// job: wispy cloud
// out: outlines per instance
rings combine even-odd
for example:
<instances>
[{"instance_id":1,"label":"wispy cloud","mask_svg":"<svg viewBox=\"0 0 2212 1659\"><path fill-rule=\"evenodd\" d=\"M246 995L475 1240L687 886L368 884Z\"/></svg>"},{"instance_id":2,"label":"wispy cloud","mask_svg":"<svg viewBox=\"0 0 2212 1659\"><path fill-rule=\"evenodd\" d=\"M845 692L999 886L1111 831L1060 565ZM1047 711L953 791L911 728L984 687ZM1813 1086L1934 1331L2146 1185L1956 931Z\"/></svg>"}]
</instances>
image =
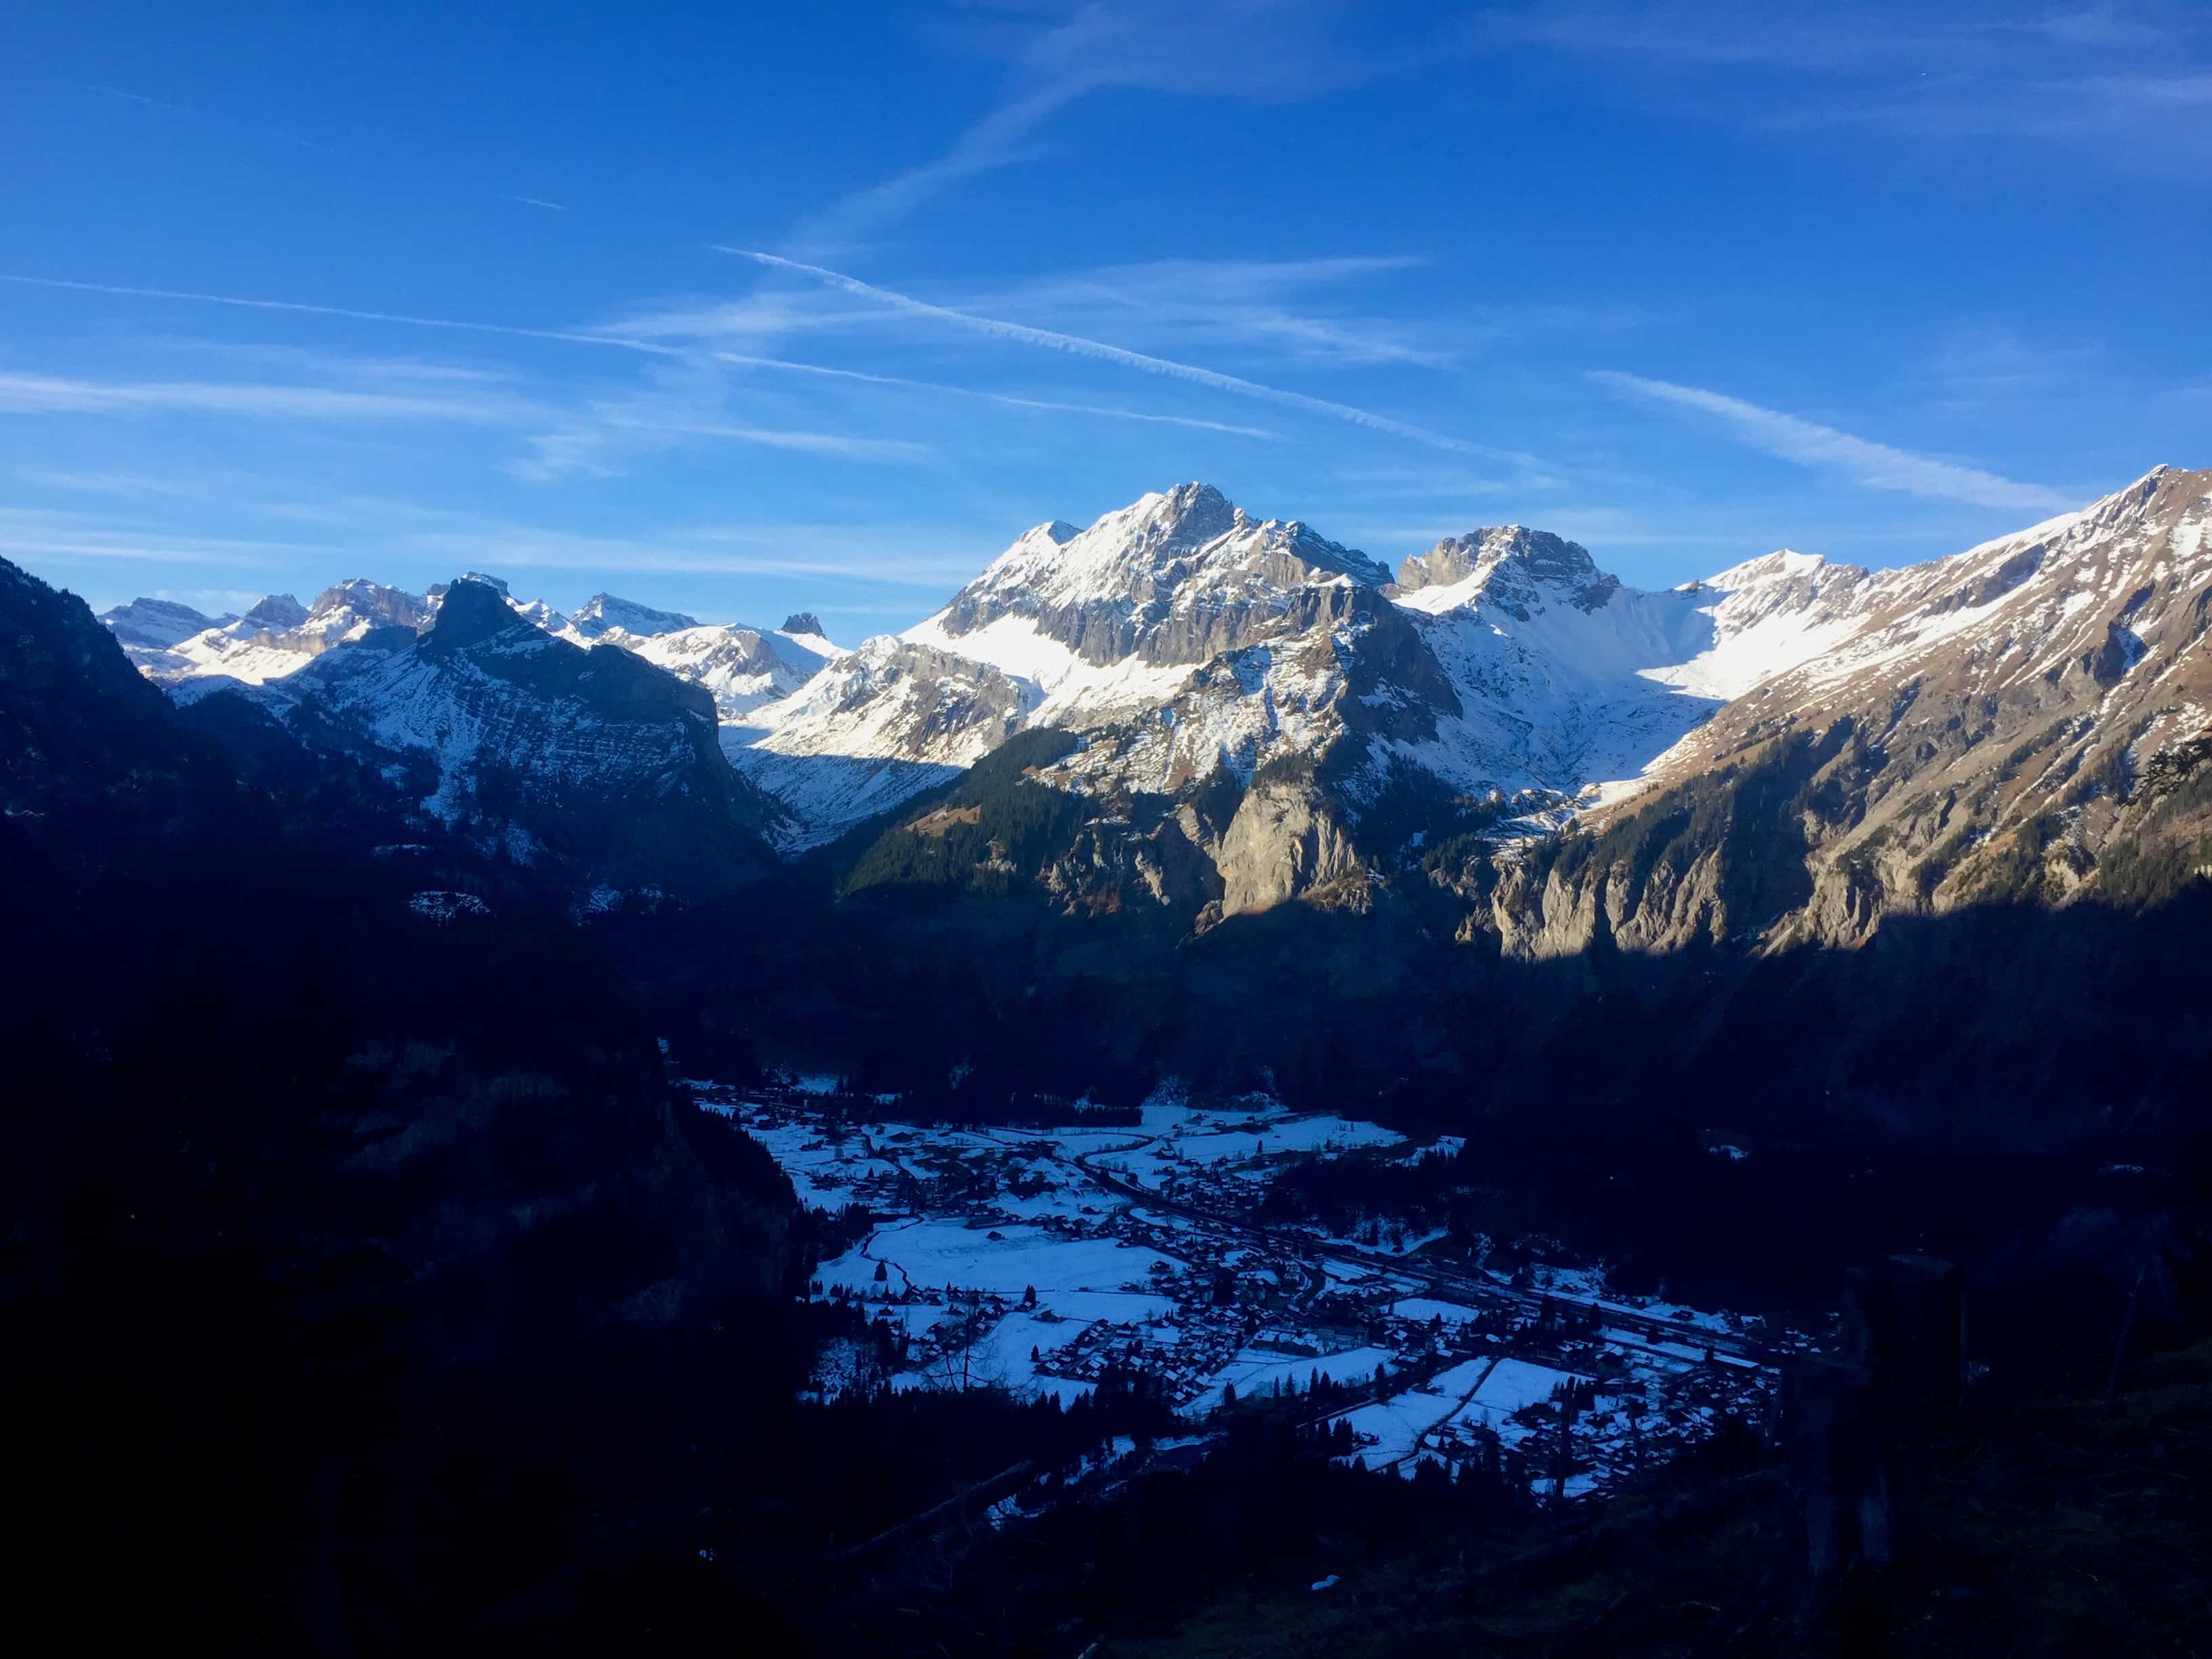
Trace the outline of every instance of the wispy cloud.
<instances>
[{"instance_id":1,"label":"wispy cloud","mask_svg":"<svg viewBox=\"0 0 2212 1659\"><path fill-rule=\"evenodd\" d=\"M337 558L340 550L325 544L249 539L181 533L131 520L73 512L0 506L0 553L15 559L101 562L131 561L198 566L251 568L278 567L303 556Z\"/></svg>"},{"instance_id":2,"label":"wispy cloud","mask_svg":"<svg viewBox=\"0 0 2212 1659\"><path fill-rule=\"evenodd\" d=\"M383 580L403 580L410 569L427 579L466 568L589 572L595 581L645 574L808 578L867 590L893 588L933 593L949 590L974 574L980 541L974 531L923 523L852 520L683 523L623 534L596 534L411 503L363 501L339 528L357 533L368 518L377 524L367 553L350 532L343 542L223 536L180 531L138 514L0 505L0 556L62 565L139 563L252 570L320 568L301 588L368 568ZM88 485L113 484L113 493L158 497L173 494L154 479L79 480Z\"/></svg>"},{"instance_id":3,"label":"wispy cloud","mask_svg":"<svg viewBox=\"0 0 2212 1659\"><path fill-rule=\"evenodd\" d=\"M414 420L482 425L513 425L545 417L542 405L500 393L441 394L250 382L98 380L16 373L0 373L0 412L33 414L131 414L182 412L313 421Z\"/></svg>"},{"instance_id":4,"label":"wispy cloud","mask_svg":"<svg viewBox=\"0 0 2212 1659\"><path fill-rule=\"evenodd\" d=\"M1073 333L1093 329L1139 330L1150 340L1192 344L1222 344L1342 364L1443 367L1455 362L1466 349L1501 331L1480 322L1455 325L1449 333L1348 311L1333 301L1334 290L1419 267L1427 262L1415 256L1353 256L1277 260L1180 258L1104 267L1027 283L977 295L972 308L1045 319Z\"/></svg>"},{"instance_id":5,"label":"wispy cloud","mask_svg":"<svg viewBox=\"0 0 2212 1659\"><path fill-rule=\"evenodd\" d=\"M678 349L619 333L556 330L488 322L435 318L307 302L96 283L0 272L0 282L22 286L319 316L420 328L562 342L666 356L683 356Z\"/></svg>"},{"instance_id":6,"label":"wispy cloud","mask_svg":"<svg viewBox=\"0 0 2212 1659\"><path fill-rule=\"evenodd\" d=\"M445 520L452 515L403 496L367 494L292 477L197 464L181 471L121 470L88 471L38 466L15 469L10 477L32 489L124 502L157 504L164 520L173 520L182 507L218 507L227 515L344 530L371 523L387 527Z\"/></svg>"},{"instance_id":7,"label":"wispy cloud","mask_svg":"<svg viewBox=\"0 0 2212 1659\"><path fill-rule=\"evenodd\" d=\"M1990 507L2027 510L2058 510L2077 504L2072 496L2048 487L2016 482L1982 470L1911 453L1716 392L1611 371L1592 371L1592 380L1632 396L1717 418L1747 446L1779 459L1838 473L1867 487Z\"/></svg>"},{"instance_id":8,"label":"wispy cloud","mask_svg":"<svg viewBox=\"0 0 2212 1659\"><path fill-rule=\"evenodd\" d=\"M1510 478L1474 473L1446 465L1440 467L1390 465L1340 467L1328 474L1331 482L1355 497L1366 500L1419 501L1492 496L1555 484L1559 481L1521 476Z\"/></svg>"},{"instance_id":9,"label":"wispy cloud","mask_svg":"<svg viewBox=\"0 0 2212 1659\"><path fill-rule=\"evenodd\" d=\"M599 407L568 418L530 440L531 455L507 464L510 475L530 482L545 482L569 476L617 477L617 459L634 451L664 449L692 439L728 441L791 453L854 460L904 463L919 460L930 453L927 445L906 440L872 438L816 431L763 428L716 418L706 410L689 414L673 410L652 414L631 412L617 407Z\"/></svg>"},{"instance_id":10,"label":"wispy cloud","mask_svg":"<svg viewBox=\"0 0 2212 1659\"><path fill-rule=\"evenodd\" d=\"M510 337L633 351L670 362L710 360L782 372L925 392L1038 410L1167 425L1264 440L1279 440L1281 434L1260 428L1170 414L1029 396L717 349L709 342L729 336L780 331L793 325L804 311L787 296L758 295L745 301L639 313L596 330L556 330L345 307L311 302L246 297L0 273L0 282L64 290L312 315L413 328ZM812 316L810 326L841 326L884 314L878 305L837 314ZM420 378L482 378L482 371L405 362ZM565 471L600 471L596 465L572 465L556 461L545 465L521 465L523 476L550 478ZM568 423L570 445L580 457L586 422L580 418ZM224 347L235 355L283 356L278 348ZM802 434L794 434L790 447L806 448ZM821 453L837 453L825 444L814 446Z\"/></svg>"},{"instance_id":11,"label":"wispy cloud","mask_svg":"<svg viewBox=\"0 0 2212 1659\"><path fill-rule=\"evenodd\" d=\"M1023 141L1051 115L1084 94L1093 82L1079 79L1055 83L1015 98L998 106L963 131L943 155L847 196L828 208L802 219L785 243L794 252L825 256L848 249L856 239L904 219L948 185L961 179L1009 165L1027 153Z\"/></svg>"},{"instance_id":12,"label":"wispy cloud","mask_svg":"<svg viewBox=\"0 0 2212 1659\"><path fill-rule=\"evenodd\" d=\"M941 307L829 270L760 251L720 246L720 250L775 268L802 274L901 311L979 334L1127 367L1147 373L1342 421L1448 451L1527 463L1530 458L1507 453L1351 405L1269 386L1207 368L1134 351L1089 338Z\"/></svg>"},{"instance_id":13,"label":"wispy cloud","mask_svg":"<svg viewBox=\"0 0 2212 1659\"><path fill-rule=\"evenodd\" d=\"M1280 434L1267 429L1181 416L1128 410L1125 408L1038 398L1006 392L717 349L711 355L720 362L970 399L1008 406L1169 425L1277 441Z\"/></svg>"},{"instance_id":14,"label":"wispy cloud","mask_svg":"<svg viewBox=\"0 0 2212 1659\"><path fill-rule=\"evenodd\" d=\"M2212 28L2202 7L2161 0L2127 4L2039 8L1984 4L1923 5L1914 0L1857 0L1857 3L1761 3L1757 0L1660 0L1632 5L1616 0L1575 0L1553 6L1489 6L1460 24L1460 44L1471 50L1530 48L1618 64L1632 73L1628 94L1690 115L1773 129L1867 128L1911 138L2029 137L2076 148L2118 167L2202 183L2202 166L2212 156L2212 127L2174 120L2177 112L2212 99ZM1708 82L1731 76L1724 96Z\"/></svg>"},{"instance_id":15,"label":"wispy cloud","mask_svg":"<svg viewBox=\"0 0 2212 1659\"><path fill-rule=\"evenodd\" d=\"M343 155L346 152L335 146L258 122L248 121L116 87L85 82L70 81L63 82L79 91L211 124L329 155Z\"/></svg>"},{"instance_id":16,"label":"wispy cloud","mask_svg":"<svg viewBox=\"0 0 2212 1659\"><path fill-rule=\"evenodd\" d=\"M507 465L514 477L538 483L571 475L613 477L610 456L631 449L659 449L696 440L732 442L791 453L863 461L912 462L927 454L927 446L913 441L765 426L728 418L714 399L659 396L620 401L596 400L571 410L432 374L424 382L404 381L401 389L210 380L106 380L0 371L0 414L134 416L179 413L322 422L427 422L511 428L539 428L528 456Z\"/></svg>"},{"instance_id":17,"label":"wispy cloud","mask_svg":"<svg viewBox=\"0 0 2212 1659\"><path fill-rule=\"evenodd\" d=\"M970 5L957 34L974 49L1006 62L1012 84L1073 83L1279 105L1302 101L1423 62L1432 44L1429 30L1408 30L1400 17L1390 45L1379 46L1364 25L1363 7L1340 0L1019 0L1019 3Z\"/></svg>"},{"instance_id":18,"label":"wispy cloud","mask_svg":"<svg viewBox=\"0 0 2212 1659\"><path fill-rule=\"evenodd\" d=\"M826 258L909 216L949 185L1037 155L1035 135L1054 114L1093 93L1113 88L1263 103L1291 103L1419 61L1418 46L1384 57L1364 47L1357 40L1358 8L1329 0L1022 0L1013 4L972 4L941 32L972 50L1006 62L1006 90L1000 101L960 133L943 154L858 191L799 222L782 244L787 255Z\"/></svg>"},{"instance_id":19,"label":"wispy cloud","mask_svg":"<svg viewBox=\"0 0 2212 1659\"><path fill-rule=\"evenodd\" d=\"M2061 391L2076 397L2095 387L2116 387L2119 383L2098 346L2032 341L2002 322L1962 323L1944 332L1922 362L1906 368L1898 383L1920 395L1934 394L1934 407L1964 416L2022 400L2046 398Z\"/></svg>"}]
</instances>

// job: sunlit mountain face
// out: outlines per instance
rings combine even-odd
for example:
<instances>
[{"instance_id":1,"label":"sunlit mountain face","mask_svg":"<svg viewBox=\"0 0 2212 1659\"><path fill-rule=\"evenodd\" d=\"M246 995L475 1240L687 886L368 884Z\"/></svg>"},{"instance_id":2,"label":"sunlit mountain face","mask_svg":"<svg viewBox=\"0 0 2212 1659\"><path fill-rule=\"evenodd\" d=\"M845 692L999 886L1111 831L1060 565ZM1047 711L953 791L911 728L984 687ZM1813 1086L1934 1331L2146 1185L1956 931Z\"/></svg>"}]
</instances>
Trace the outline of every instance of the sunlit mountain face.
<instances>
[{"instance_id":1,"label":"sunlit mountain face","mask_svg":"<svg viewBox=\"0 0 2212 1659\"><path fill-rule=\"evenodd\" d=\"M2212 471L2204 470L2212 29L2187 5L1352 5L1341 0L927 0L905 8L104 8L19 0L0 27L8 249L0 264L0 1386L19 1535L7 1618L96 1649L378 1654L683 1652L1015 1659L1608 1654L1644 1659L2197 1652L2205 1632L2212 1334Z\"/></svg>"}]
</instances>

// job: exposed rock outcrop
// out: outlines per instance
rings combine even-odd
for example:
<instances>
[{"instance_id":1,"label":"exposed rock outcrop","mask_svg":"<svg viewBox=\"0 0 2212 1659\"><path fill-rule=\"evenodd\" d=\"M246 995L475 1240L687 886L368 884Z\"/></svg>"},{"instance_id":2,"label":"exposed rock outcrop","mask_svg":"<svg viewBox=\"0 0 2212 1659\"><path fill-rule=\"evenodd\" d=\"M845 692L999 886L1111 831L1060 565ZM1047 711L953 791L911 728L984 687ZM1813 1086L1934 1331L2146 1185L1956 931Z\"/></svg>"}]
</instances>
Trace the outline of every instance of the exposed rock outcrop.
<instances>
[{"instance_id":1,"label":"exposed rock outcrop","mask_svg":"<svg viewBox=\"0 0 2212 1659\"><path fill-rule=\"evenodd\" d=\"M1347 878L1364 876L1364 862L1335 813L1320 793L1310 787L1262 780L1249 790L1223 838L1218 858L1222 883L1221 913L1224 917L1268 908Z\"/></svg>"}]
</instances>

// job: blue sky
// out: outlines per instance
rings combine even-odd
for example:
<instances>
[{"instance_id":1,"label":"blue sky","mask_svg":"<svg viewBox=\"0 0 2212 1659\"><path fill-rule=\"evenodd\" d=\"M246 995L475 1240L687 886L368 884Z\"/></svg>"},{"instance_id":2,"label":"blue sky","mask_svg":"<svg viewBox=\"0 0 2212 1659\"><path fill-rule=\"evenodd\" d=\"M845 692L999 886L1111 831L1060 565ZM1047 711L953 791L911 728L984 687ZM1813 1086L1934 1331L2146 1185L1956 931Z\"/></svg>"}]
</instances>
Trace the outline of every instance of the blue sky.
<instances>
[{"instance_id":1,"label":"blue sky","mask_svg":"<svg viewBox=\"0 0 2212 1659\"><path fill-rule=\"evenodd\" d=\"M774 622L803 606L845 641L915 621L1030 523L1095 514L1188 477L1391 560L1475 526L1517 520L1572 535L1632 583L1670 584L1783 544L1877 565L1948 553L2123 483L2154 464L2212 465L2212 9L2193 5L1410 5L1124 1L790 7L15 4L0 20L0 553L101 605L148 592L216 609L362 574L417 587L473 568L564 606L602 588L713 618Z\"/></svg>"}]
</instances>

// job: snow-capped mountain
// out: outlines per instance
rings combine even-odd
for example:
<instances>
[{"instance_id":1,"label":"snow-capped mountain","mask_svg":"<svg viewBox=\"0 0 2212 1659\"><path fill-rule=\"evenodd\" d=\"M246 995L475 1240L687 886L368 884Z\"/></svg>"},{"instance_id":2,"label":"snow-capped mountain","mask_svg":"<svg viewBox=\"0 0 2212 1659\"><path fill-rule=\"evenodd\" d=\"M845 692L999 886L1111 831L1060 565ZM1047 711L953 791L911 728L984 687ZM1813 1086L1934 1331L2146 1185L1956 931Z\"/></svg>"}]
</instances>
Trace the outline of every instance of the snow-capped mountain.
<instances>
[{"instance_id":1,"label":"snow-capped mountain","mask_svg":"<svg viewBox=\"0 0 2212 1659\"><path fill-rule=\"evenodd\" d=\"M226 626L239 619L231 613L212 617L181 603L143 596L100 614L98 619L112 632L123 646L155 653L166 651L185 640L211 629Z\"/></svg>"},{"instance_id":2,"label":"snow-capped mountain","mask_svg":"<svg viewBox=\"0 0 2212 1659\"><path fill-rule=\"evenodd\" d=\"M187 700L234 683L263 685L297 672L333 646L353 641L381 626L429 627L438 613L448 585L435 585L419 596L358 579L330 588L307 607L289 595L270 595L241 617L210 617L172 602L141 598L102 617L141 671ZM811 613L800 613L774 631L736 624L702 624L684 613L657 610L601 592L569 616L539 600L518 600L502 579L471 571L462 579L491 586L518 617L575 646L615 645L708 690L723 720L738 720L763 705L788 696L840 653Z\"/></svg>"},{"instance_id":3,"label":"snow-capped mountain","mask_svg":"<svg viewBox=\"0 0 2212 1659\"><path fill-rule=\"evenodd\" d=\"M2162 468L2085 508L1929 563L1878 573L1798 561L1789 574L1822 596L1799 609L1801 636L1817 640L1661 757L1623 811L1658 812L1684 788L1716 788L1759 768L1796 767L1807 811L1783 830L1796 838L1809 890L1784 915L1712 918L1692 880L1668 920L1644 919L1658 941L1690 929L1759 927L1777 935L1855 944L1892 913L1942 909L1989 897L2144 896L2212 865L2204 763L2212 751L2212 472ZM1601 897L1634 927L1625 891Z\"/></svg>"},{"instance_id":4,"label":"snow-capped mountain","mask_svg":"<svg viewBox=\"0 0 2212 1659\"><path fill-rule=\"evenodd\" d=\"M422 632L404 620L366 631L252 695L310 746L356 754L405 780L422 810L520 863L562 868L580 884L622 890L719 891L757 875L768 854L759 836L768 809L752 787L732 771L719 746L712 698L623 650L581 648L534 625L490 584L465 577L445 589Z\"/></svg>"},{"instance_id":5,"label":"snow-capped mountain","mask_svg":"<svg viewBox=\"0 0 2212 1659\"><path fill-rule=\"evenodd\" d=\"M1419 618L1424 638L1461 702L1458 714L1443 718L1433 739L1394 746L1394 753L1465 790L1549 793L1577 801L1623 792L1649 763L1723 702L1822 650L1851 626L1850 601L1868 573L1782 551L1668 591L1633 590L1600 569L1579 545L1545 533L1509 526L1449 540L1402 566L1395 594L1401 607Z\"/></svg>"},{"instance_id":6,"label":"snow-capped mountain","mask_svg":"<svg viewBox=\"0 0 2212 1659\"><path fill-rule=\"evenodd\" d=\"M1189 484L1143 499L1081 531L1059 521L1029 531L939 611L895 641L873 641L796 696L755 714L763 735L732 739L734 757L793 806L799 842L821 839L984 755L1017 729L1049 726L1094 738L1054 770L1069 784L1173 795L1219 772L1247 786L1269 760L1330 761L1336 792L1353 815L1410 770L1452 794L1534 798L1563 807L1603 781L1633 776L1726 698L1820 647L1826 603L1787 555L1664 593L1626 589L1576 544L1518 526L1475 531L1406 561L1397 574L1294 521L1254 520L1207 485Z\"/></svg>"},{"instance_id":7,"label":"snow-capped mountain","mask_svg":"<svg viewBox=\"0 0 2212 1659\"><path fill-rule=\"evenodd\" d=\"M788 816L777 828L781 844L789 852L817 845L956 775L998 748L1034 712L1036 690L985 663L892 636L882 636L832 660L787 699L756 712L756 724L726 724L721 739L734 764L787 808Z\"/></svg>"},{"instance_id":8,"label":"snow-capped mountain","mask_svg":"<svg viewBox=\"0 0 2212 1659\"><path fill-rule=\"evenodd\" d=\"M1027 775L1159 837L1170 829L1212 864L1226 913L1349 882L1364 865L1471 825L1613 820L1783 732L1833 727L1882 734L1935 723L1885 762L1899 777L1999 732L2049 757L2024 779L2022 758L1982 757L2026 793L2012 817L2044 811L2057 783L2087 766L2148 766L2168 743L2212 742L2205 732L2203 477L2163 470L2087 509L1934 563L1877 574L1785 550L1668 591L1628 588L1570 541L1514 525L1453 537L1389 572L1296 521L1255 520L1202 484L1150 495L1083 530L1056 521L1027 532L939 611L898 638L873 641L723 736L734 760L791 808L790 846L812 845L956 774L1023 730L1063 730L1077 744ZM1127 802L1195 803L1203 793L1211 810L1165 819ZM1987 838L2006 816L1977 794L1970 834Z\"/></svg>"},{"instance_id":9,"label":"snow-capped mountain","mask_svg":"<svg viewBox=\"0 0 2212 1659\"><path fill-rule=\"evenodd\" d=\"M641 640L700 626L696 619L684 613L658 610L602 592L594 595L567 618L565 629L556 628L551 631L565 632L580 641L595 641L617 633Z\"/></svg>"},{"instance_id":10,"label":"snow-capped mountain","mask_svg":"<svg viewBox=\"0 0 2212 1659\"><path fill-rule=\"evenodd\" d=\"M702 685L713 696L721 720L735 722L763 706L793 695L839 654L838 648L816 633L762 629L735 624L693 625L646 636L611 633L602 637L605 642L619 644L686 681Z\"/></svg>"},{"instance_id":11,"label":"snow-capped mountain","mask_svg":"<svg viewBox=\"0 0 2212 1659\"><path fill-rule=\"evenodd\" d=\"M1419 695L1443 690L1415 668L1368 702L1363 665L1395 659L1413 644L1411 626L1382 595L1389 576L1381 566L1295 522L1254 520L1208 485L1192 484L1148 496L1081 531L1058 521L1026 532L941 611L896 639L872 641L796 696L756 716L764 733L733 756L793 806L800 841L822 839L987 754L1015 731L1035 726L1114 735L1110 746L1093 743L1062 764L1064 777L1170 793L1224 768L1244 780L1278 747L1316 753L1347 726L1415 738L1433 728Z\"/></svg>"},{"instance_id":12,"label":"snow-capped mountain","mask_svg":"<svg viewBox=\"0 0 2212 1659\"><path fill-rule=\"evenodd\" d=\"M1072 740L1024 751L1024 778L1084 802L1086 876L1052 878L1098 898L1101 871L1178 871L1151 888L1210 894L1227 914L1325 890L1364 893L1362 871L1393 866L1430 838L1619 821L1788 735L1847 730L1876 796L1824 842L1896 889L1877 904L1838 900L1850 915L1952 898L2021 824L2047 849L2061 811L2069 881L2085 882L2098 843L2126 825L2124 786L2081 797L2078 779L2149 775L2207 736L2203 476L2163 469L2087 508L1930 564L1877 573L1785 550L1663 592L1626 587L1571 540L1516 525L1473 530L1404 561L1395 573L1294 520L1255 519L1203 483L1150 495L1083 529L1058 520L1026 532L931 617L842 653L802 613L775 629L708 623L599 593L569 617L476 577L528 639L619 650L711 697L722 751L774 803L757 813L787 853L821 844L961 774L1021 732L1065 732ZM440 619L449 589L416 596L356 580L305 605L277 595L234 620L142 599L104 619L142 669L183 694L239 682L271 686L381 634L385 656ZM331 701L362 665L348 655L282 696Z\"/></svg>"},{"instance_id":13,"label":"snow-capped mountain","mask_svg":"<svg viewBox=\"0 0 2212 1659\"><path fill-rule=\"evenodd\" d=\"M217 620L207 628L158 647L123 642L141 671L174 690L192 682L259 684L291 674L334 646L360 638L374 627L422 625L435 607L422 598L362 579L353 579L328 588L307 607L288 593L268 596L240 617Z\"/></svg>"}]
</instances>

